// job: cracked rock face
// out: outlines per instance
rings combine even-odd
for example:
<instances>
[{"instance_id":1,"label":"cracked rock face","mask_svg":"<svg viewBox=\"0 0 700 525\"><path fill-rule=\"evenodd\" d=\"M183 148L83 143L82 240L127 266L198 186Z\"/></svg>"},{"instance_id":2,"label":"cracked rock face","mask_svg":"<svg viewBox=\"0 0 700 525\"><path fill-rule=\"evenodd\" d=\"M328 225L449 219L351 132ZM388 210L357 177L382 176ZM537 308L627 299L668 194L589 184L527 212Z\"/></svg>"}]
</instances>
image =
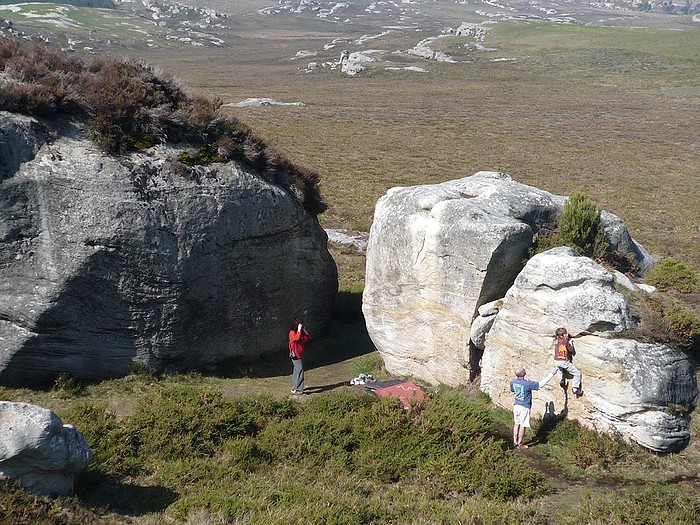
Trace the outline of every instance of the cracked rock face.
<instances>
[{"instance_id":1,"label":"cracked rock face","mask_svg":"<svg viewBox=\"0 0 700 525\"><path fill-rule=\"evenodd\" d=\"M0 184L0 352L0 384L25 384L51 381L61 372L85 380L125 375L136 361L158 371L197 369L234 357L264 355L283 348L292 317L303 314L313 334L326 329L337 287L337 270L326 246L327 237L314 216L309 215L294 196L233 163L185 168L170 161L179 151L165 146L118 160L100 153L78 130L64 130L56 140L48 141L48 134L37 121L0 112L0 159L16 159L4 164Z\"/></svg>"},{"instance_id":2,"label":"cracked rock face","mask_svg":"<svg viewBox=\"0 0 700 525\"><path fill-rule=\"evenodd\" d=\"M64 425L55 413L45 408L25 403L15 403L0 401L0 477L17 478L24 487L40 494L72 495L76 476L86 469L92 458L92 453L83 434L70 425Z\"/></svg>"},{"instance_id":3,"label":"cracked rock face","mask_svg":"<svg viewBox=\"0 0 700 525\"><path fill-rule=\"evenodd\" d=\"M535 232L544 225L553 226L560 207L551 194L513 181L505 173L481 172L473 176L436 185L392 189L377 202L368 244L363 309L369 334L384 360L387 370L398 375L413 375L430 382L454 385L467 383L479 360L470 348L470 327L480 305L503 297L519 272Z\"/></svg>"},{"instance_id":4,"label":"cracked rock face","mask_svg":"<svg viewBox=\"0 0 700 525\"><path fill-rule=\"evenodd\" d=\"M513 181L503 173L481 172L473 176L436 185L392 189L378 201L368 244L363 309L368 331L389 372L398 375L412 375L430 383L466 384L479 372L481 387L498 404L510 410L514 399L508 388L515 366L525 366L531 380L540 380L553 368L552 335L561 325L577 336L575 362L584 375L584 397L577 398L558 386L558 379L536 395L533 415L572 417L593 428L607 432L617 432L653 450L666 451L681 449L689 440L689 417L698 391L693 367L686 354L668 344L645 344L619 335L636 324L626 299L615 287L622 278L568 248L557 248L534 257L523 267L527 252L538 230L553 227L566 199ZM609 243L620 251L631 252L642 269L651 266L651 256L631 238L621 219L606 212L601 214Z\"/></svg>"},{"instance_id":5,"label":"cracked rock face","mask_svg":"<svg viewBox=\"0 0 700 525\"><path fill-rule=\"evenodd\" d=\"M390 372L399 375L413 375L431 383L464 384L477 374L485 334L491 323L478 317L479 307L503 297L521 270L535 234L542 229L552 229L567 198L513 181L506 173L480 172L472 176L439 184L390 189L376 204L373 223L368 240L363 310L369 333ZM611 245L623 251L632 251L643 268L651 265L650 257L630 236L624 224L618 217L606 212L602 217ZM470 332L475 333L475 340L470 340ZM478 326L471 326L476 318Z\"/></svg>"},{"instance_id":6,"label":"cracked rock face","mask_svg":"<svg viewBox=\"0 0 700 525\"><path fill-rule=\"evenodd\" d=\"M614 276L590 259L579 256L570 248L557 248L535 256L530 260L506 295L486 340L482 362L481 389L490 395L494 403L508 409L512 409L513 397L508 388L515 367L522 366L528 370L527 378L534 381L542 380L553 366L552 341L556 327L565 326L573 336L576 353L572 361L582 371L584 395L578 398L559 385L557 377L533 396L533 417L566 416L598 431L617 433L652 450L663 452L678 450L686 446L690 438L690 415L698 392L693 365L686 354L670 345L645 343L623 338L620 333L634 326L627 301L613 286Z\"/></svg>"}]
</instances>

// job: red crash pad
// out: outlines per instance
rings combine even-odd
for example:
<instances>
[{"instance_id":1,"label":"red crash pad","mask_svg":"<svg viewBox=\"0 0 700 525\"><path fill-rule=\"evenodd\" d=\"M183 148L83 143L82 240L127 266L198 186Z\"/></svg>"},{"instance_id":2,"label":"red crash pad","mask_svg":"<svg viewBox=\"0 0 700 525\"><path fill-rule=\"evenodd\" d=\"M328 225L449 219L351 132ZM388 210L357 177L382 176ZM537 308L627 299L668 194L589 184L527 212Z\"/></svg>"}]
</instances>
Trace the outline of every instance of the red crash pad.
<instances>
[{"instance_id":1,"label":"red crash pad","mask_svg":"<svg viewBox=\"0 0 700 525\"><path fill-rule=\"evenodd\" d=\"M414 401L422 399L426 396L425 392L417 385L410 381L406 381L385 387L372 390L373 393L381 397L396 397L401 401L405 409L409 409L411 401Z\"/></svg>"}]
</instances>

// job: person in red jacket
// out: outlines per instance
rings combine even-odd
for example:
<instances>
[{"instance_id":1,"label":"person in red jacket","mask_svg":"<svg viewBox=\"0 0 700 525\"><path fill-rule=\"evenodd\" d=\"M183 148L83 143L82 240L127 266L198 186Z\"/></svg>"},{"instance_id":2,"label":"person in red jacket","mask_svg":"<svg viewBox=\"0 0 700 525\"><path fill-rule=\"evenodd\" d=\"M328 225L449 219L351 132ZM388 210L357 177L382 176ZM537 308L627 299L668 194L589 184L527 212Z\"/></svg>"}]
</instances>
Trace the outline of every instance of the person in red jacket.
<instances>
[{"instance_id":1,"label":"person in red jacket","mask_svg":"<svg viewBox=\"0 0 700 525\"><path fill-rule=\"evenodd\" d=\"M289 355L292 360L293 366L292 388L291 391L292 394L303 394L304 390L304 377L303 356L305 343L312 338L300 319L296 318L289 332Z\"/></svg>"}]
</instances>

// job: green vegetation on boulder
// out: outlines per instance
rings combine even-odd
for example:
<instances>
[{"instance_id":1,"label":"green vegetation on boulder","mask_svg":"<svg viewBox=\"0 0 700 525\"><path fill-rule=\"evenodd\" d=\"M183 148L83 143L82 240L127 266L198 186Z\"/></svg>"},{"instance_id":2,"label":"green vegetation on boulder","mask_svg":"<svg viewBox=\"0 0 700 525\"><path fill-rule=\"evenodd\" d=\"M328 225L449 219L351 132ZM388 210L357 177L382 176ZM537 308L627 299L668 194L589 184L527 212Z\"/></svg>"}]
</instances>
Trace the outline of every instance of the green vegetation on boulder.
<instances>
[{"instance_id":1,"label":"green vegetation on boulder","mask_svg":"<svg viewBox=\"0 0 700 525\"><path fill-rule=\"evenodd\" d=\"M570 195L557 219L557 228L553 231L544 231L539 233L536 238L535 244L528 254L532 255L543 252L555 247L566 246L573 248L582 255L598 259L606 258L609 254L609 245L601 219L601 211L595 203L583 193L575 192Z\"/></svg>"},{"instance_id":2,"label":"green vegetation on boulder","mask_svg":"<svg viewBox=\"0 0 700 525\"><path fill-rule=\"evenodd\" d=\"M317 216L328 208L319 192L320 176L314 169L294 164L274 146L269 145L235 117L222 115L222 100L188 96L177 80L160 74L149 66L136 61L120 60L105 56L82 58L38 43L26 44L17 39L0 38L0 69L5 78L0 83L0 109L34 116L72 118L85 121L91 137L106 152L117 154L141 150L164 142L191 144L196 152L184 154L179 159L189 165L217 162L238 161L259 170L270 182L289 189L298 196L309 213Z\"/></svg>"},{"instance_id":3,"label":"green vegetation on boulder","mask_svg":"<svg viewBox=\"0 0 700 525\"><path fill-rule=\"evenodd\" d=\"M671 289L675 290L681 293L691 293L697 290L698 280L699 282L698 274L691 268L683 262L670 257L656 264L645 276L645 281L663 291Z\"/></svg>"}]
</instances>

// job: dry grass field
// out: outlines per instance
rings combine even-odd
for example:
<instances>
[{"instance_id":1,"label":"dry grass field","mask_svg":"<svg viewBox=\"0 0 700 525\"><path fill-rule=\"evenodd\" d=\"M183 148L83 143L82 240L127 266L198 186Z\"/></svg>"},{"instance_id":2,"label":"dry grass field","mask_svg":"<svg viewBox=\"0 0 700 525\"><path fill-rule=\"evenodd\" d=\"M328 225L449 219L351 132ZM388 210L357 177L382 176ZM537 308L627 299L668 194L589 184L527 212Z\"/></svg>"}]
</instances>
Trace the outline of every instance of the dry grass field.
<instances>
[{"instance_id":1,"label":"dry grass field","mask_svg":"<svg viewBox=\"0 0 700 525\"><path fill-rule=\"evenodd\" d=\"M321 10L303 10L300 3L276 4L263 1L193 0L190 5L211 7L228 16L198 31L224 39L225 46L196 46L164 36L172 25L171 36L183 34L187 21L155 23L145 12L71 10L59 12L61 20L71 19L76 23L50 30L45 7L33 7L42 13L24 19L16 12L0 6L0 16L16 16L15 28L35 30L57 42L79 39L100 51L142 59L183 81L190 91L220 98L226 105L255 97L302 103L302 107L274 105L228 109L261 135L282 148L292 160L312 166L322 174L322 188L330 208L320 219L324 226L366 231L370 228L375 201L391 187L444 181L486 170L505 171L517 180L561 195L582 190L602 207L624 218L636 238L657 256L673 255L700 269L700 25L689 17L625 10L608 10L581 2L531 4L520 0L508 3L509 10L531 18L547 8L559 15L570 12L581 24L518 20L487 21L499 11L495 4L430 2L417 4L348 3L337 14L329 14L332 2L313 4ZM352 77L331 66L343 50L373 52L377 60ZM423 59L405 53L423 39L433 39L429 47L453 58L454 63ZM482 42L468 36L445 36L444 30L458 28L462 22L476 22L488 30ZM341 256L341 281L362 282L361 261ZM318 68L307 72L308 62L315 62ZM261 15L266 7L281 12ZM297 57L299 51L310 52L308 57ZM113 34L104 29L112 20ZM411 66L424 72L401 69ZM279 9L285 5L298 11Z\"/></svg>"},{"instance_id":2,"label":"dry grass field","mask_svg":"<svg viewBox=\"0 0 700 525\"><path fill-rule=\"evenodd\" d=\"M623 217L635 237L657 256L674 255L700 268L700 31L581 27L522 22L500 23L488 32L484 45L494 51L471 52L470 61L459 63L424 62L429 72L395 71L375 68L353 77L326 68L305 72L306 61L291 60L297 50L314 45L299 35L279 36L279 46L269 49L195 50L185 55L150 52L147 60L182 79L191 89L235 103L250 97L267 97L283 102L302 102L304 106L263 106L229 110L265 137L283 148L293 160L316 167L323 177L322 188L331 209L320 218L323 226L369 230L375 201L392 186L432 183L467 176L481 170L505 171L517 180L561 195L583 190L603 208ZM452 37L438 42L445 49L464 47L464 38ZM377 40L372 45L389 49L401 43ZM314 35L325 42L331 35Z\"/></svg>"}]
</instances>

